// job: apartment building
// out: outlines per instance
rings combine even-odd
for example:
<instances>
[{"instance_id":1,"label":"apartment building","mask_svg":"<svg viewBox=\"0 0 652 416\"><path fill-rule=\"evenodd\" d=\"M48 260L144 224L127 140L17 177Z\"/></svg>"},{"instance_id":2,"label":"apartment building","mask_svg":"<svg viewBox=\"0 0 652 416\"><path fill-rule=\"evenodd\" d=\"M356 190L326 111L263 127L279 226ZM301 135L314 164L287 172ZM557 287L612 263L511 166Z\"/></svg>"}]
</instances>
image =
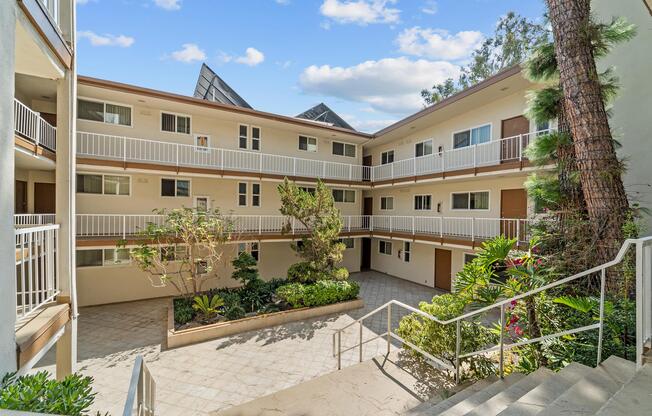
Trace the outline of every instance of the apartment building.
<instances>
[{"instance_id":1,"label":"apartment building","mask_svg":"<svg viewBox=\"0 0 652 416\"><path fill-rule=\"evenodd\" d=\"M56 372L58 378L69 374L76 359L76 310L74 252L74 184L75 76L75 17L73 0L8 0L0 3L0 86L0 144L0 196L1 211L0 232L6 242L0 246L0 263L3 268L0 281L0 374L10 371L27 372L51 347L56 349Z\"/></svg>"},{"instance_id":2,"label":"apartment building","mask_svg":"<svg viewBox=\"0 0 652 416\"><path fill-rule=\"evenodd\" d=\"M154 209L188 207L217 208L234 220L237 230L233 243L225 248L224 263L213 286L237 285L231 278L230 260L243 249L257 256L262 278L284 277L288 267L297 260L289 244L303 232L299 227L283 235L277 186L286 177L309 189L321 178L332 191L343 218L342 236L347 246L342 264L352 272L370 268L432 287L450 290L452 278L483 240L504 233L525 241L530 208L522 185L532 168L522 152L535 133L550 126L535 126L523 117L526 90L534 88L515 67L447 100L411 116L373 135L326 123L257 111L245 106L236 106L87 77L78 78L76 209L78 294L80 305L102 304L171 295L173 290L157 287L129 260L127 252L115 249L118 238L136 245L135 234L149 221L162 220L151 213Z\"/></svg>"}]
</instances>

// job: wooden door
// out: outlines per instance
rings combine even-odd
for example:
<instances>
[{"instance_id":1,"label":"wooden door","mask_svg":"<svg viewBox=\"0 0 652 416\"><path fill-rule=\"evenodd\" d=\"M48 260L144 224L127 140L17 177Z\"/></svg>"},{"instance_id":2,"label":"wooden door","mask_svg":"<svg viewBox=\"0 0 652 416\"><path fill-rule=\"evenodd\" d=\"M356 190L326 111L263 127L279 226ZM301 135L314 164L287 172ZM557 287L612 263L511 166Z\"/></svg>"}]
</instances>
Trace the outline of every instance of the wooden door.
<instances>
[{"instance_id":1,"label":"wooden door","mask_svg":"<svg viewBox=\"0 0 652 416\"><path fill-rule=\"evenodd\" d=\"M56 191L55 184L51 183L34 183L34 213L55 213L56 207Z\"/></svg>"},{"instance_id":2,"label":"wooden door","mask_svg":"<svg viewBox=\"0 0 652 416\"><path fill-rule=\"evenodd\" d=\"M501 138L507 138L529 133L529 120L522 115L501 121ZM512 161L519 160L519 139L517 138L512 140L505 140L501 141L501 163ZM527 136L521 140L522 141L527 141ZM522 147L524 150L525 146Z\"/></svg>"},{"instance_id":3,"label":"wooden door","mask_svg":"<svg viewBox=\"0 0 652 416\"><path fill-rule=\"evenodd\" d=\"M451 266L451 251L443 249L435 249L435 288L447 291L451 290L452 271Z\"/></svg>"},{"instance_id":4,"label":"wooden door","mask_svg":"<svg viewBox=\"0 0 652 416\"><path fill-rule=\"evenodd\" d=\"M368 168L363 168L363 172L362 179L364 181L370 181L371 179L371 173L372 159L372 155L366 155L368 156L363 156L363 166L370 167Z\"/></svg>"},{"instance_id":5,"label":"wooden door","mask_svg":"<svg viewBox=\"0 0 652 416\"><path fill-rule=\"evenodd\" d=\"M371 267L371 238L362 238L361 266L361 270L369 270Z\"/></svg>"},{"instance_id":6,"label":"wooden door","mask_svg":"<svg viewBox=\"0 0 652 416\"><path fill-rule=\"evenodd\" d=\"M525 229L524 225L525 221L520 221L527 218L527 194L525 189L512 189L510 190L501 190L501 199L500 214L502 219L515 219L512 221L505 220L501 221L501 233L509 238L514 238L518 236L520 242L523 240L525 235Z\"/></svg>"},{"instance_id":7,"label":"wooden door","mask_svg":"<svg viewBox=\"0 0 652 416\"><path fill-rule=\"evenodd\" d=\"M27 213L27 182L16 180L15 183L15 206L14 213L17 214Z\"/></svg>"}]
</instances>

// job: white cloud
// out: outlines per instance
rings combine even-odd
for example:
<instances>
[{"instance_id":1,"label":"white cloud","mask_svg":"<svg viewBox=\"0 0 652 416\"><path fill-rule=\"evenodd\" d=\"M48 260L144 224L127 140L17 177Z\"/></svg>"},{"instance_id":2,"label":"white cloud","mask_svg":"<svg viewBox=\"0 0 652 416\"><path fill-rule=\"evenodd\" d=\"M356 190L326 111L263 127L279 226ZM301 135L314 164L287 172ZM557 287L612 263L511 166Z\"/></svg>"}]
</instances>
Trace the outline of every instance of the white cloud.
<instances>
[{"instance_id":1,"label":"white cloud","mask_svg":"<svg viewBox=\"0 0 652 416\"><path fill-rule=\"evenodd\" d=\"M423 88L427 88L448 78L459 76L459 66L444 61L414 60L403 57L398 58L387 58L376 61L371 60L349 67L335 67L328 65L317 66L313 65L305 69L300 77L299 84L304 92L341 98L346 100L364 103L375 110L391 113L404 114L416 111L422 108L422 100L419 93Z\"/></svg>"},{"instance_id":2,"label":"white cloud","mask_svg":"<svg viewBox=\"0 0 652 416\"><path fill-rule=\"evenodd\" d=\"M438 5L436 1L434 0L426 0L424 4L421 9L422 13L433 15L437 13L438 9Z\"/></svg>"},{"instance_id":3,"label":"white cloud","mask_svg":"<svg viewBox=\"0 0 652 416\"><path fill-rule=\"evenodd\" d=\"M358 0L352 1L342 0L324 0L320 8L321 14L340 23L353 23L361 25L365 25L373 23L397 23L399 20L400 10L395 8L388 7L388 4L394 4L397 0Z\"/></svg>"},{"instance_id":4,"label":"white cloud","mask_svg":"<svg viewBox=\"0 0 652 416\"><path fill-rule=\"evenodd\" d=\"M91 31L78 31L78 38L87 38L90 42L92 46L107 46L130 47L136 40L132 37L121 35L115 35L109 34L99 35Z\"/></svg>"},{"instance_id":5,"label":"white cloud","mask_svg":"<svg viewBox=\"0 0 652 416\"><path fill-rule=\"evenodd\" d=\"M285 69L289 68L293 63L291 60L288 60L284 61L277 61L276 63L280 68Z\"/></svg>"},{"instance_id":6,"label":"white cloud","mask_svg":"<svg viewBox=\"0 0 652 416\"><path fill-rule=\"evenodd\" d=\"M398 119L383 119L361 120L353 119L349 122L356 130L366 132L373 133L378 131L398 121Z\"/></svg>"},{"instance_id":7,"label":"white cloud","mask_svg":"<svg viewBox=\"0 0 652 416\"><path fill-rule=\"evenodd\" d=\"M246 50L246 55L235 58L235 62L246 65L251 66L255 66L263 62L265 58L263 53L255 48L249 46Z\"/></svg>"},{"instance_id":8,"label":"white cloud","mask_svg":"<svg viewBox=\"0 0 652 416\"><path fill-rule=\"evenodd\" d=\"M181 0L154 0L155 5L166 10L179 10L181 7Z\"/></svg>"},{"instance_id":9,"label":"white cloud","mask_svg":"<svg viewBox=\"0 0 652 416\"><path fill-rule=\"evenodd\" d=\"M182 45L182 49L171 53L171 58L177 61L187 63L191 63L195 61L202 61L206 59L206 55L204 51L199 48L198 45L191 43L187 43Z\"/></svg>"},{"instance_id":10,"label":"white cloud","mask_svg":"<svg viewBox=\"0 0 652 416\"><path fill-rule=\"evenodd\" d=\"M483 41L483 36L481 32L475 31L462 31L452 35L445 30L421 28L417 26L402 31L397 38L396 42L402 52L407 54L435 59L458 60L468 57Z\"/></svg>"}]
</instances>

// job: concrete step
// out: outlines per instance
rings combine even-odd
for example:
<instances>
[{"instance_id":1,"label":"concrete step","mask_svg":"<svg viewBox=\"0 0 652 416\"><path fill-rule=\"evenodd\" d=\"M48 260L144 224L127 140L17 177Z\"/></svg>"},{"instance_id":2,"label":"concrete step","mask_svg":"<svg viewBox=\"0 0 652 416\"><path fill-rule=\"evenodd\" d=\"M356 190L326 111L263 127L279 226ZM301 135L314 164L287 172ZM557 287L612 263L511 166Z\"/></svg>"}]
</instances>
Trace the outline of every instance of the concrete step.
<instances>
[{"instance_id":1,"label":"concrete step","mask_svg":"<svg viewBox=\"0 0 652 416\"><path fill-rule=\"evenodd\" d=\"M453 382L445 374L422 362L409 359L402 359L393 352L389 357L382 356L314 379L289 388L213 414L221 416L305 416L341 416L357 415L380 416L402 414L433 397L446 397L445 391L455 387Z\"/></svg>"},{"instance_id":2,"label":"concrete step","mask_svg":"<svg viewBox=\"0 0 652 416\"><path fill-rule=\"evenodd\" d=\"M416 416L437 415L469 397L493 383L499 379L495 376L491 376L485 379L480 380L463 389L452 396L442 400L438 398L428 400L405 413L405 416Z\"/></svg>"},{"instance_id":3,"label":"concrete step","mask_svg":"<svg viewBox=\"0 0 652 416\"><path fill-rule=\"evenodd\" d=\"M626 383L635 375L635 367L634 363L612 356L584 377L578 381L551 403L543 410L536 415L541 416L556 416L560 414L567 416L574 416L593 415Z\"/></svg>"},{"instance_id":4,"label":"concrete step","mask_svg":"<svg viewBox=\"0 0 652 416\"><path fill-rule=\"evenodd\" d=\"M525 375L520 373L513 373L501 380L495 382L453 406L439 414L442 416L462 416L471 411L475 408L493 397L525 377Z\"/></svg>"},{"instance_id":5,"label":"concrete step","mask_svg":"<svg viewBox=\"0 0 652 416\"><path fill-rule=\"evenodd\" d=\"M547 379L542 383L528 392L498 414L501 416L533 416L537 414L578 381L590 373L594 369L578 363L571 363L560 371Z\"/></svg>"},{"instance_id":6,"label":"concrete step","mask_svg":"<svg viewBox=\"0 0 652 416\"><path fill-rule=\"evenodd\" d=\"M498 414L507 407L554 375L554 372L546 368L540 368L492 397L466 414L465 416L494 416Z\"/></svg>"},{"instance_id":7,"label":"concrete step","mask_svg":"<svg viewBox=\"0 0 652 416\"><path fill-rule=\"evenodd\" d=\"M652 364L646 364L643 368L639 370L633 378L626 384L611 398L607 402L596 414L600 416L632 416L647 413L652 413Z\"/></svg>"}]
</instances>

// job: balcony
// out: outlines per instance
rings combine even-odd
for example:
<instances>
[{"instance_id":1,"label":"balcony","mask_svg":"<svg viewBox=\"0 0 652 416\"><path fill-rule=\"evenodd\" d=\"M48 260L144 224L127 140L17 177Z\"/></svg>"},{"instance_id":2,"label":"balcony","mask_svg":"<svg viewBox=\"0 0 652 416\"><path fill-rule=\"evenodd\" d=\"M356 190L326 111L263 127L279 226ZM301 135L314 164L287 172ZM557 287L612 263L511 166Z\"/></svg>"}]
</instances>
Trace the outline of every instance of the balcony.
<instances>
[{"instance_id":1,"label":"balcony","mask_svg":"<svg viewBox=\"0 0 652 416\"><path fill-rule=\"evenodd\" d=\"M502 234L513 238L518 236L519 244L527 242L529 220L525 219L459 217L392 216L343 216L342 235L356 237L378 237L397 238L429 242L454 244L474 247L481 242ZM78 213L76 223L78 246L91 245L115 245L117 239L136 240L139 231L145 228L148 223L162 224L165 217L161 215L80 214ZM287 233L282 232L287 217L276 215L253 216L241 215L228 216L234 224L234 233L242 239L271 240L289 240L297 238L307 231L297 221L291 221L291 226Z\"/></svg>"},{"instance_id":2,"label":"balcony","mask_svg":"<svg viewBox=\"0 0 652 416\"><path fill-rule=\"evenodd\" d=\"M34 151L36 151L40 146L54 152L56 151L56 128L43 119L38 112L34 111L18 100L14 98L14 121L15 133L21 138L35 145Z\"/></svg>"},{"instance_id":3,"label":"balcony","mask_svg":"<svg viewBox=\"0 0 652 416\"><path fill-rule=\"evenodd\" d=\"M285 177L300 180L320 178L328 182L345 183L368 187L454 176L511 170L522 170L528 163L523 151L533 139L548 131L544 130L420 157L411 158L377 166L365 166L245 151L202 147L183 144L85 132L77 132L77 155L80 164L103 165L125 168L150 168L154 170L171 170L179 172L215 174L221 176L239 176L248 175L281 179Z\"/></svg>"},{"instance_id":4,"label":"balcony","mask_svg":"<svg viewBox=\"0 0 652 416\"><path fill-rule=\"evenodd\" d=\"M36 226L41 225L54 224L55 222L56 214L14 214L14 224L15 228L19 228Z\"/></svg>"}]
</instances>

